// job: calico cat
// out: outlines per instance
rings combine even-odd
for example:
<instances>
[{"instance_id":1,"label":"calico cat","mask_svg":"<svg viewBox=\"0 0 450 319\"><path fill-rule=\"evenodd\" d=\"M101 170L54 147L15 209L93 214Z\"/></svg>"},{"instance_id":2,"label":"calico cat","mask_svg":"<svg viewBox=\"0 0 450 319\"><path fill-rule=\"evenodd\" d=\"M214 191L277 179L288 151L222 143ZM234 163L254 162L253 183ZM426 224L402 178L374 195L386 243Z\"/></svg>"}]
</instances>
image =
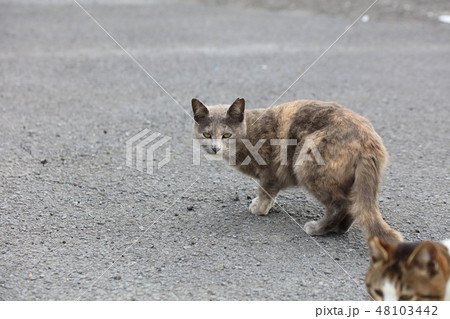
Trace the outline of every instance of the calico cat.
<instances>
[{"instance_id":1,"label":"calico cat","mask_svg":"<svg viewBox=\"0 0 450 319\"><path fill-rule=\"evenodd\" d=\"M375 237L368 239L371 260L370 267L366 276L366 282L367 290L374 300L412 300L419 300L423 301L434 300L450 300L450 257L449 253L450 249L450 239L441 243L429 241L410 243L405 242L393 244L387 243Z\"/></svg>"},{"instance_id":2,"label":"calico cat","mask_svg":"<svg viewBox=\"0 0 450 319\"><path fill-rule=\"evenodd\" d=\"M193 128L193 136L209 154L215 154L222 157L240 171L259 180L260 185L258 195L252 202L249 208L251 212L257 215L267 215L279 191L289 186L303 186L327 209L324 217L317 221L311 221L305 224L305 231L311 235L322 235L332 232L342 233L347 231L356 219L368 236L377 236L387 241L396 242L403 240L401 234L391 229L383 219L379 211L377 195L382 174L387 161L387 153L379 136L366 119L335 103L307 100L301 100L280 105L267 109L253 109L245 111L245 100L239 97L231 106L225 105L206 106L197 99L192 99L192 106L195 122Z\"/></svg>"}]
</instances>

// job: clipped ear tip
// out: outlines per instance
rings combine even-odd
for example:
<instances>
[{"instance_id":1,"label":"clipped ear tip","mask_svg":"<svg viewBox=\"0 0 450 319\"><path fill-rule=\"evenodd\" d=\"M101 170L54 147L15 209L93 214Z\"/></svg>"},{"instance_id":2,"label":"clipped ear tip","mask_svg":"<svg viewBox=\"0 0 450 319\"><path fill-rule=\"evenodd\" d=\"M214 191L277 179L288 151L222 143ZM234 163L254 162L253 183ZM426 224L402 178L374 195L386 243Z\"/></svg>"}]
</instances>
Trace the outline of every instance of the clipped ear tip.
<instances>
[{"instance_id":1,"label":"clipped ear tip","mask_svg":"<svg viewBox=\"0 0 450 319\"><path fill-rule=\"evenodd\" d=\"M242 98L238 97L232 104L232 107L236 107L240 109L243 112L245 108L245 100Z\"/></svg>"},{"instance_id":2,"label":"clipped ear tip","mask_svg":"<svg viewBox=\"0 0 450 319\"><path fill-rule=\"evenodd\" d=\"M241 98L237 98L232 104L229 108L227 112L227 117L238 121L241 122L244 120L245 104L245 100Z\"/></svg>"}]
</instances>

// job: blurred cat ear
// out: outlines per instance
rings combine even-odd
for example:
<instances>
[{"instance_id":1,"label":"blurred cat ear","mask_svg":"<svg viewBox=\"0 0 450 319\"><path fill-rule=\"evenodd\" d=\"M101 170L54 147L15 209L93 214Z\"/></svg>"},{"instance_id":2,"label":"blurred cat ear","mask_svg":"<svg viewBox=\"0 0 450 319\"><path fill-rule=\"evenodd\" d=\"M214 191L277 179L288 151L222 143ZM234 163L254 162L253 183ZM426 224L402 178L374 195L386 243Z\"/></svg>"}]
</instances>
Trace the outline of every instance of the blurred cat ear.
<instances>
[{"instance_id":1,"label":"blurred cat ear","mask_svg":"<svg viewBox=\"0 0 450 319\"><path fill-rule=\"evenodd\" d=\"M389 244L380 241L378 237L372 237L368 239L368 243L371 260L371 263L374 264L381 261L383 262L387 261L389 256L387 250L385 246Z\"/></svg>"},{"instance_id":2,"label":"blurred cat ear","mask_svg":"<svg viewBox=\"0 0 450 319\"><path fill-rule=\"evenodd\" d=\"M439 266L438 261L438 252L436 248L433 243L429 242L424 242L417 247L413 252L408 259L407 264L406 262L407 267L414 266L419 268L430 272L430 274L435 274L438 270Z\"/></svg>"},{"instance_id":3,"label":"blurred cat ear","mask_svg":"<svg viewBox=\"0 0 450 319\"><path fill-rule=\"evenodd\" d=\"M245 100L242 98L237 98L229 108L227 112L227 117L237 121L242 122L244 119L245 104Z\"/></svg>"},{"instance_id":4,"label":"blurred cat ear","mask_svg":"<svg viewBox=\"0 0 450 319\"><path fill-rule=\"evenodd\" d=\"M202 102L195 98L193 98L191 102L195 121L198 122L204 119L209 116L209 112L205 105Z\"/></svg>"}]
</instances>

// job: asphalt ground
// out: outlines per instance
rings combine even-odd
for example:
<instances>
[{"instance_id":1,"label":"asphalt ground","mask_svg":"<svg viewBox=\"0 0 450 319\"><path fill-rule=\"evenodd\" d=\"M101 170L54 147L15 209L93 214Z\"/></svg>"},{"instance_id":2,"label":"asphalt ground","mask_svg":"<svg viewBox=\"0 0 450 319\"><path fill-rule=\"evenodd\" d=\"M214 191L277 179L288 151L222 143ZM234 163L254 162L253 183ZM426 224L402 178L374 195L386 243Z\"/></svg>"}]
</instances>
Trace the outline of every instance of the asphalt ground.
<instances>
[{"instance_id":1,"label":"asphalt ground","mask_svg":"<svg viewBox=\"0 0 450 319\"><path fill-rule=\"evenodd\" d=\"M300 99L336 101L370 119L391 155L380 196L381 212L388 223L410 240L440 240L449 237L450 25L437 21L438 15L446 13L444 1L437 1L429 11L423 1L411 1L413 14L405 15L401 9L386 15L387 2L379 1L366 14L365 22L359 20L330 48L332 44L372 2L350 1L349 9L325 6L322 1L303 6L287 1L275 8L268 1L251 5L165 1L78 1L133 58L134 62L74 1L0 1L0 300L370 300L363 281L369 262L365 238L356 225L346 234L311 238L299 227L323 215L323 207L301 189L286 190L278 198L279 205L265 218L250 214L247 208L256 193L257 184L221 162L201 161L201 165L193 165L191 132L190 101L195 95L207 104L230 103L238 96L246 98L248 108L268 107L301 75L300 79L276 103ZM170 163L149 174L126 165L126 141L144 129L170 137ZM155 158L155 163L165 155L162 148Z\"/></svg>"}]
</instances>

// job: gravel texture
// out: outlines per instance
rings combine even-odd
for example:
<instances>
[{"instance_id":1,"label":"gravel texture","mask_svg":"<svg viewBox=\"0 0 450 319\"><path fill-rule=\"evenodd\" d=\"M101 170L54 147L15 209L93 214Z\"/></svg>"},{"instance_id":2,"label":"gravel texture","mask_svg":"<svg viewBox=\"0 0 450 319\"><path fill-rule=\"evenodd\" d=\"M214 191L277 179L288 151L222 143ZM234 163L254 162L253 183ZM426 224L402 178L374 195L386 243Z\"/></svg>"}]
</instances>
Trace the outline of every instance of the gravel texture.
<instances>
[{"instance_id":1,"label":"gravel texture","mask_svg":"<svg viewBox=\"0 0 450 319\"><path fill-rule=\"evenodd\" d=\"M324 209L302 190L294 189L281 193L278 206L266 217L252 216L247 210L258 185L221 162L203 162L193 166L191 133L190 100L194 95L208 104L230 103L238 96L245 97L249 108L270 106L372 2L350 1L349 10L324 6L322 1L305 1L305 7L283 0L274 8L271 1L250 5L206 5L198 1L181 2L171 1L79 1L98 21L181 105L176 105L73 1L1 1L0 17L0 291L0 300L369 300L363 283L369 257L364 237L355 225L347 234L310 238L299 226L322 215ZM384 16L386 0L370 9L368 22L357 22L278 102L305 98L336 101L371 119L391 155L379 201L386 221L410 240L440 239L449 238L450 54L450 25L438 22L435 17L445 13L444 2L436 0L428 12L424 1L411 1L414 14L404 15L400 9ZM150 175L125 165L125 142L144 128L170 137L171 161Z\"/></svg>"}]
</instances>

